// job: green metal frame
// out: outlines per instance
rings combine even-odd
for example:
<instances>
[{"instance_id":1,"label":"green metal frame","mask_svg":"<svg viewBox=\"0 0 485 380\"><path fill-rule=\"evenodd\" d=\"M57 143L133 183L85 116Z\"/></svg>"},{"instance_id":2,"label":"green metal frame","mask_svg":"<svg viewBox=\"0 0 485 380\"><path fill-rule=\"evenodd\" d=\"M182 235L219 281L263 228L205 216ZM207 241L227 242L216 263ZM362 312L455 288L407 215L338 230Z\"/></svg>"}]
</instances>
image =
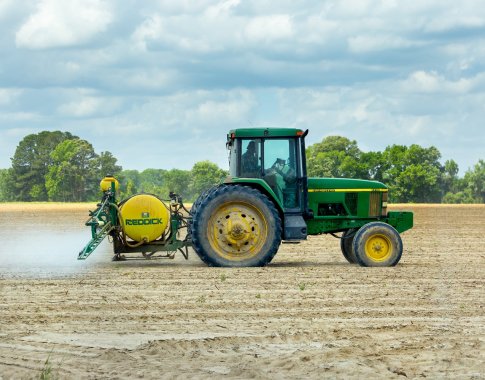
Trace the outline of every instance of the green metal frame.
<instances>
[{"instance_id":1,"label":"green metal frame","mask_svg":"<svg viewBox=\"0 0 485 380\"><path fill-rule=\"evenodd\" d=\"M78 255L78 260L84 260L91 255L99 245L114 229L117 224L117 210L112 206L116 200L115 197L115 185L114 181L111 185L111 189L104 193L102 202L98 206L96 210L90 213L90 217L85 225L90 227L92 238Z\"/></svg>"},{"instance_id":2,"label":"green metal frame","mask_svg":"<svg viewBox=\"0 0 485 380\"><path fill-rule=\"evenodd\" d=\"M167 240L163 238L146 244L136 245L132 245L126 241L123 232L123 227L120 223L119 209L116 200L116 194L115 185L113 181L110 189L103 194L103 198L95 211L90 212L90 216L85 225L91 227L91 239L83 249L78 253L78 260L84 260L91 255L103 240L109 235L113 237L114 243L114 253L117 258L123 253L129 253L142 252L146 258L145 253L150 253L150 256L157 252L170 252L174 253L179 251L188 259L188 249L191 245L190 240L181 240L177 239L177 233L181 227L183 219L178 211L184 206L180 203L175 202L170 204L170 221ZM173 257L173 255L169 255L165 257Z\"/></svg>"}]
</instances>

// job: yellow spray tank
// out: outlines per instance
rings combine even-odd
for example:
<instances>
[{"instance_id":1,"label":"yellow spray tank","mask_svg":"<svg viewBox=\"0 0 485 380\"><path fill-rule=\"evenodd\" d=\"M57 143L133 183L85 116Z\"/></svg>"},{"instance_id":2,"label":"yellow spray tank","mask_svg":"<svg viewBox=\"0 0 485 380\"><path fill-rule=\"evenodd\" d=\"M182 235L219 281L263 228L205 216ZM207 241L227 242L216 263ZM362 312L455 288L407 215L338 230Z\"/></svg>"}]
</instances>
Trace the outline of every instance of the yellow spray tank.
<instances>
[{"instance_id":1,"label":"yellow spray tank","mask_svg":"<svg viewBox=\"0 0 485 380\"><path fill-rule=\"evenodd\" d=\"M170 217L169 211L163 202L155 196L150 194L138 194L128 199L120 205L120 213L124 232L128 237L137 242L142 242L146 243L151 242L159 238L166 231Z\"/></svg>"},{"instance_id":2,"label":"yellow spray tank","mask_svg":"<svg viewBox=\"0 0 485 380\"><path fill-rule=\"evenodd\" d=\"M118 191L119 187L119 183L118 181L115 177L108 175L102 179L100 183L100 187L101 191L105 192L111 189L111 184L114 183L115 185L115 191Z\"/></svg>"},{"instance_id":3,"label":"yellow spray tank","mask_svg":"<svg viewBox=\"0 0 485 380\"><path fill-rule=\"evenodd\" d=\"M100 183L100 187L103 192L103 196L95 211L90 211L90 216L85 224L91 228L92 239L88 243L78 254L78 260L85 260L107 236L111 236L115 255L113 261L128 259L122 253L134 254L140 251L145 259L156 258L174 258L175 252L180 252L188 260L188 249L191 245L189 234L182 240L178 240L178 230L187 227L190 213L182 203L182 198L173 193L169 193L170 203L166 204L157 196L150 194L137 194L118 203L116 198L118 193L119 183L114 177L107 175ZM160 251L160 255L152 256Z\"/></svg>"}]
</instances>

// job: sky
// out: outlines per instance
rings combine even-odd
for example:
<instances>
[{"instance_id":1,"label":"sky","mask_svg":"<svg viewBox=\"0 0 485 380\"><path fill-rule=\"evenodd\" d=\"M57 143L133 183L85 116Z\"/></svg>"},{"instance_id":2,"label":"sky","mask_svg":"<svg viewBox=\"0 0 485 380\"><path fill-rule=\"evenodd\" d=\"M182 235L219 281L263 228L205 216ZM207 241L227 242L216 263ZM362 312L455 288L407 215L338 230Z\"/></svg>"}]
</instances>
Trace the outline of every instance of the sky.
<instances>
[{"instance_id":1,"label":"sky","mask_svg":"<svg viewBox=\"0 0 485 380\"><path fill-rule=\"evenodd\" d=\"M26 135L47 130L68 131L92 143L96 152L110 151L125 169L170 168L190 169L196 161L209 160L227 169L226 136L228 130L241 127L283 127L308 129L307 146L331 135L340 135L356 141L362 151L381 151L393 144L435 146L441 151L443 163L452 158L459 164L461 175L485 156L485 8L483 0L437 0L415 1L377 0L225 0L221 1L171 0L136 1L132 0L44 0L36 1L0 0L0 168L7 168L18 144Z\"/></svg>"}]
</instances>

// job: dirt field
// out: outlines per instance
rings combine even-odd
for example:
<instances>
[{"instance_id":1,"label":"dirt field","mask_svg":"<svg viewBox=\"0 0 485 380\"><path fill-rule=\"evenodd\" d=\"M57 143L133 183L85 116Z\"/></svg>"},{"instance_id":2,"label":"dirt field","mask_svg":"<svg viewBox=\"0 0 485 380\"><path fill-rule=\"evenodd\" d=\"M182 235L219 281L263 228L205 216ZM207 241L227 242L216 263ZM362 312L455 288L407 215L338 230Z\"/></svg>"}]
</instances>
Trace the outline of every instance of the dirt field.
<instances>
[{"instance_id":1,"label":"dirt field","mask_svg":"<svg viewBox=\"0 0 485 380\"><path fill-rule=\"evenodd\" d=\"M43 371L55 378L181 378L356 378L436 378L485 379L485 206L400 206L415 211L415 228L403 234L404 254L400 264L394 268L362 268L347 264L340 252L338 241L330 236L313 237L300 245L282 245L272 264L264 268L232 269L207 268L192 251L189 262L179 256L173 260L111 262L110 246L106 243L85 262L76 262L77 253L89 239L89 230L82 225L86 215L86 205L47 207L0 204L0 379L38 378Z\"/></svg>"}]
</instances>

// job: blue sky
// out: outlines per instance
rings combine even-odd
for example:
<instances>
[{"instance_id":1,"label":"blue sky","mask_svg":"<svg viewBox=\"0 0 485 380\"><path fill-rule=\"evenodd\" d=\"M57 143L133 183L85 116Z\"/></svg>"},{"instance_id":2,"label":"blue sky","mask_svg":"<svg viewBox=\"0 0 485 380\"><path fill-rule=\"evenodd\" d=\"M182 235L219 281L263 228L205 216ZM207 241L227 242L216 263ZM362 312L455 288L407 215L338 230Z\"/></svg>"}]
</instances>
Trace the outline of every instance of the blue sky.
<instances>
[{"instance_id":1,"label":"blue sky","mask_svg":"<svg viewBox=\"0 0 485 380\"><path fill-rule=\"evenodd\" d=\"M362 0L318 1L270 0L180 1L48 0L32 1L0 0L0 168L7 168L18 143L25 135L46 130L68 131L91 142L97 152L111 151L125 169L166 168L190 169L195 162L208 159L226 168L225 135L231 128L268 126L309 128L308 144L317 142L329 135L340 135L356 140L363 151L382 150L393 144L435 146L441 151L444 160L454 158L463 172L485 157L485 8L482 0L432 0L417 2Z\"/></svg>"}]
</instances>

